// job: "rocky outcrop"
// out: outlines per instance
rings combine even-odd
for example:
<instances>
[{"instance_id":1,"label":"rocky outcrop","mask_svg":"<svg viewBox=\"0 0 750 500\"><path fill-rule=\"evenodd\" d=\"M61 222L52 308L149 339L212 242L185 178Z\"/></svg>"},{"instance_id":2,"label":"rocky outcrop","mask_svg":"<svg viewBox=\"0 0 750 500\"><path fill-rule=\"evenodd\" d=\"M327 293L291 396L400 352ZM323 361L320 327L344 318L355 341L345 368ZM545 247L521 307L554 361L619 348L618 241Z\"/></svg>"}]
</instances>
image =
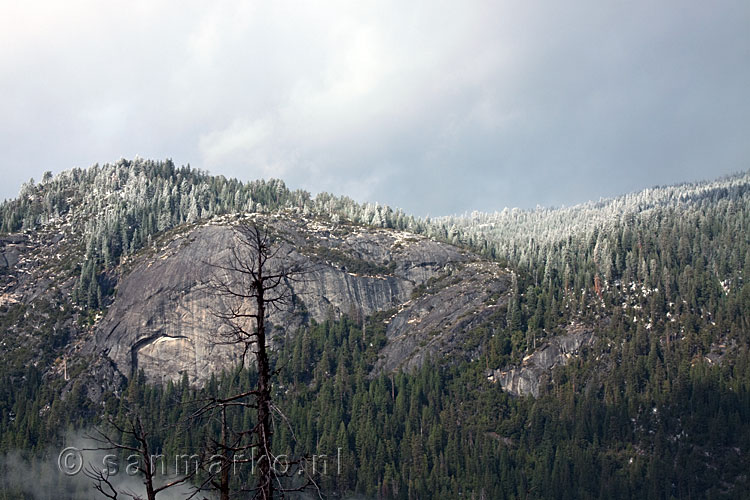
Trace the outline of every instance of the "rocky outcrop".
<instances>
[{"instance_id":1,"label":"rocky outcrop","mask_svg":"<svg viewBox=\"0 0 750 500\"><path fill-rule=\"evenodd\" d=\"M309 319L322 321L331 315L352 314L364 317L379 311L400 310L390 321L387 332L389 340L378 369L416 366L429 353L440 355L458 348L462 334L486 320L493 311L485 305L503 293L507 285L506 272L458 248L401 231L330 223L279 214L259 221L269 224L284 249L279 254L289 261L301 263L308 271L303 278L290 284L295 298L290 308L270 313L269 320L272 335L292 334ZM158 251L143 252L134 258L132 268L120 280L114 301L99 324L88 349L112 360L119 371L128 376L135 370L142 370L149 379L158 381L179 380L186 373L191 383L201 383L213 372L230 366L240 360L240 349L220 343L223 325L212 312L223 308L223 300L204 285L215 270L208 261L221 262L228 254L234 233L225 221L215 221L172 236L159 244Z\"/></svg>"},{"instance_id":2,"label":"rocky outcrop","mask_svg":"<svg viewBox=\"0 0 750 500\"><path fill-rule=\"evenodd\" d=\"M478 330L484 327L492 329L500 324L495 317L499 314L504 318L506 307L506 294L509 284L509 273L490 262L478 261L450 268L426 289L425 293L406 303L389 321L386 332L388 340L375 367L377 371L391 371L398 368L407 370L420 366L426 358L442 359L458 353L470 355L477 344L472 337L482 335Z\"/></svg>"},{"instance_id":3,"label":"rocky outcrop","mask_svg":"<svg viewBox=\"0 0 750 500\"><path fill-rule=\"evenodd\" d=\"M26 238L21 235L6 235L0 238L0 270L8 270L13 268L18 262L22 253L26 247Z\"/></svg>"},{"instance_id":4,"label":"rocky outcrop","mask_svg":"<svg viewBox=\"0 0 750 500\"><path fill-rule=\"evenodd\" d=\"M570 358L578 355L579 350L584 346L593 344L595 337L593 332L584 328L580 325L571 325L568 329L568 333L551 338L535 351L523 358L521 365L516 367L495 370L489 374L489 379L500 383L501 387L507 392L517 396L532 394L536 398L539 394L540 381L550 373L553 368L567 364Z\"/></svg>"},{"instance_id":5,"label":"rocky outcrop","mask_svg":"<svg viewBox=\"0 0 750 500\"><path fill-rule=\"evenodd\" d=\"M49 301L58 301L51 296L61 291L68 295L74 279L70 272L71 264L68 260L71 252L70 247L76 244L68 240L66 230L67 228L51 225L41 230L0 236L0 304L19 303L30 304L36 300ZM55 293L49 294L53 288Z\"/></svg>"}]
</instances>

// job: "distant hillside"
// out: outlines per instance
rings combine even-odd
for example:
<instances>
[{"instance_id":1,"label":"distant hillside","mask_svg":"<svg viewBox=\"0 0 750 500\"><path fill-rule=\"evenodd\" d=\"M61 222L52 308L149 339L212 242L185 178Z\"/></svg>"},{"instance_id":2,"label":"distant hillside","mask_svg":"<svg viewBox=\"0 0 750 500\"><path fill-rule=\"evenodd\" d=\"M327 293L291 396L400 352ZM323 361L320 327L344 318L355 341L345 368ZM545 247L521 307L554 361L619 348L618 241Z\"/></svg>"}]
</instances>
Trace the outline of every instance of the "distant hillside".
<instances>
[{"instance_id":1,"label":"distant hillside","mask_svg":"<svg viewBox=\"0 0 750 500\"><path fill-rule=\"evenodd\" d=\"M180 404L222 394L252 380L252 370L235 370L236 353L213 346L207 337L219 327L207 312L221 304L196 287L207 272L200 262L227 251L231 223L246 217L269 224L291 257L312 270L309 282L296 285L293 309L271 315L278 404L287 409L295 435L280 431L278 446L293 450L340 447L349 465L344 475L322 481L327 492L385 498L704 498L742 498L747 488L750 447L750 288L746 275L750 257L750 172L701 183L654 188L608 200L557 209L518 210L421 219L379 204L359 204L348 198L290 190L279 180L243 183L165 162L136 160L67 171L23 186L19 197L0 206L0 448L44 455L48 443L61 443L63 429L82 429L133 404L154 422L155 450L169 452L198 444L217 429L204 421L182 430ZM25 498L17 487L0 486L2 498Z\"/></svg>"}]
</instances>

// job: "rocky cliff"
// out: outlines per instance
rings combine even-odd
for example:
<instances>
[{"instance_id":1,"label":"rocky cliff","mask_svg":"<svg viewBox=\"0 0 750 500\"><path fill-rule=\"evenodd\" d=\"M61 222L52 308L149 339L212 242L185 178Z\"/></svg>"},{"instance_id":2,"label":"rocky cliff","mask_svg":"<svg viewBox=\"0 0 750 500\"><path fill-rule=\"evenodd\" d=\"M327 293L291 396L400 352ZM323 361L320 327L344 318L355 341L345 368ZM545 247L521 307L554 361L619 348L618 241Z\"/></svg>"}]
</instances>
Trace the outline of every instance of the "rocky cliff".
<instances>
[{"instance_id":1,"label":"rocky cliff","mask_svg":"<svg viewBox=\"0 0 750 500\"><path fill-rule=\"evenodd\" d=\"M519 396L531 394L535 397L539 396L540 385L555 367L567 364L571 358L575 357L584 346L592 345L595 339L593 331L580 325L569 325L567 333L550 339L545 342L536 350L524 357L520 366L510 367L495 370L487 375L492 382L498 382L505 391L514 395Z\"/></svg>"},{"instance_id":2,"label":"rocky cliff","mask_svg":"<svg viewBox=\"0 0 750 500\"><path fill-rule=\"evenodd\" d=\"M308 320L322 321L327 317L348 314L362 318L379 311L395 311L387 321L387 343L375 370L391 370L418 366L428 355L437 356L471 352L470 331L487 322L503 302L508 283L508 271L459 248L400 231L326 222L315 219L280 214L259 218L258 223L268 224L283 247L284 258L301 264L307 271L303 279L292 283L294 300L289 308L270 313L271 336L292 334ZM203 285L215 270L208 262L222 262L232 244L233 232L227 220L215 221L177 232L159 242L157 246L138 255L120 279L115 300L99 323L87 349L111 360L120 372L128 376L135 370L142 370L150 380L178 380L185 372L192 383L202 383L209 374L240 361L240 350L217 342L223 325L211 312L223 308L222 299Z\"/></svg>"}]
</instances>

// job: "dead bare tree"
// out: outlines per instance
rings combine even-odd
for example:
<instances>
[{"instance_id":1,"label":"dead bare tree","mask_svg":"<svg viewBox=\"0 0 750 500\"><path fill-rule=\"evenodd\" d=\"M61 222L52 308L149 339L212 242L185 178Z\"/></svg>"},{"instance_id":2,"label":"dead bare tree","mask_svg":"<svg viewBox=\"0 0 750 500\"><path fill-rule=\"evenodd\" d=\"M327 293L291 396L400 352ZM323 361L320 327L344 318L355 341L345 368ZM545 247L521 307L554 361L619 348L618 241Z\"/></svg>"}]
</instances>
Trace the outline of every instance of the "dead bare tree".
<instances>
[{"instance_id":1,"label":"dead bare tree","mask_svg":"<svg viewBox=\"0 0 750 500\"><path fill-rule=\"evenodd\" d=\"M113 485L110 479L112 472L108 469L102 469L94 467L92 464L88 464L83 470L84 475L91 480L92 480L94 488L104 496L113 500L117 500L118 496L121 492Z\"/></svg>"},{"instance_id":2,"label":"dead bare tree","mask_svg":"<svg viewBox=\"0 0 750 500\"><path fill-rule=\"evenodd\" d=\"M101 451L105 450L131 453L131 457L137 457L139 462L138 467L143 476L143 481L146 492L146 500L155 500L158 493L178 485L189 482L197 473L197 469L192 471L186 470L184 475L176 477L160 485L155 485L156 471L156 461L160 455L155 455L149 445L150 433L143 424L140 414L134 411L129 414L126 424L120 424L113 418L108 419L109 432L98 427L88 436L99 445L85 451ZM140 496L130 491L119 491L110 480L110 471L107 469L99 470L90 465L83 471L85 475L93 481L95 489L104 496L116 500L121 493L135 500L142 500ZM122 439L113 439L112 434L118 435Z\"/></svg>"},{"instance_id":3,"label":"dead bare tree","mask_svg":"<svg viewBox=\"0 0 750 500\"><path fill-rule=\"evenodd\" d=\"M291 283L304 275L304 268L290 257L291 250L273 239L268 227L252 222L241 222L234 226L233 241L227 258L217 262L209 262L215 272L207 286L210 291L221 298L222 306L211 312L224 325L215 343L235 346L241 349L241 363L244 368L249 353L253 353L257 372L257 385L252 389L220 399L209 400L197 411L196 415L218 410L221 420L221 436L214 444L224 466L214 475L213 484L223 500L229 498L229 485L228 468L231 463L254 463L256 484L252 489L255 498L270 500L277 493L288 491L282 484L276 467L280 463L272 452L274 411L281 414L272 401L272 373L268 350L267 315L273 310L279 310L288 306L293 296ZM255 410L258 419L251 429L232 430L227 427L226 411L234 407ZM287 469L295 461L286 461L282 465Z\"/></svg>"},{"instance_id":4,"label":"dead bare tree","mask_svg":"<svg viewBox=\"0 0 750 500\"><path fill-rule=\"evenodd\" d=\"M272 311L287 308L293 299L292 282L300 280L306 271L300 263L291 258L291 249L274 240L268 227L251 222L240 222L233 227L233 239L225 259L203 262L214 270L210 280L202 285L208 292L220 298L221 306L211 308L210 312L223 326L215 335L213 344L234 346L240 350L240 365L247 368L249 354L253 355L257 371L257 384L253 388L223 397L210 397L189 403L198 405L190 418L196 421L206 418L220 418L220 436L209 439L210 443L204 448L195 472L158 487L154 485L153 463L148 444L148 435L136 413L124 427L111 420L110 425L122 436L128 436L133 445L115 441L106 433L98 430L95 437L102 445L99 449L123 450L139 455L144 463L142 474L148 500L153 500L160 491L199 477L198 468L204 472L201 484L193 485L191 498L208 489L218 491L221 500L230 499L230 470L237 464L252 464L256 482L252 488L239 490L253 493L253 498L270 500L277 494L301 490L313 486L320 497L320 491L305 466L309 458L288 459L275 456L272 450L274 427L274 415L278 415L284 424L290 426L288 420L272 399L272 372L268 348L267 316ZM87 474L102 495L117 499L117 493L136 498L131 492L118 492L105 472L92 469ZM227 412L234 409L255 411L257 418L252 428L232 429L228 423ZM282 483L283 475L276 467L304 476L304 484L293 488Z\"/></svg>"}]
</instances>

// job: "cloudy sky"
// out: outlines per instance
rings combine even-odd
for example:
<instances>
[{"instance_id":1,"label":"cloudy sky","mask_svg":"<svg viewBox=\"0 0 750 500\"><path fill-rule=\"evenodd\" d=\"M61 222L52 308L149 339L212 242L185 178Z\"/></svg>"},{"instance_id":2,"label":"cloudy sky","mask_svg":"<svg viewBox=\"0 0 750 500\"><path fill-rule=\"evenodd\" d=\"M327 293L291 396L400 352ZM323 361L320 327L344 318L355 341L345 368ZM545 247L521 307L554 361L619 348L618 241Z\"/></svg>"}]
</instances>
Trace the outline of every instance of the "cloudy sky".
<instances>
[{"instance_id":1,"label":"cloudy sky","mask_svg":"<svg viewBox=\"0 0 750 500\"><path fill-rule=\"evenodd\" d=\"M746 1L510 1L244 2L78 1L20 2L0 0L0 199L15 196L22 182L43 173L139 156L173 161L241 179L281 177L290 187L348 195L358 200L392 204L422 216L519 207L568 205L661 184L709 178L750 168L750 3Z\"/></svg>"}]
</instances>

